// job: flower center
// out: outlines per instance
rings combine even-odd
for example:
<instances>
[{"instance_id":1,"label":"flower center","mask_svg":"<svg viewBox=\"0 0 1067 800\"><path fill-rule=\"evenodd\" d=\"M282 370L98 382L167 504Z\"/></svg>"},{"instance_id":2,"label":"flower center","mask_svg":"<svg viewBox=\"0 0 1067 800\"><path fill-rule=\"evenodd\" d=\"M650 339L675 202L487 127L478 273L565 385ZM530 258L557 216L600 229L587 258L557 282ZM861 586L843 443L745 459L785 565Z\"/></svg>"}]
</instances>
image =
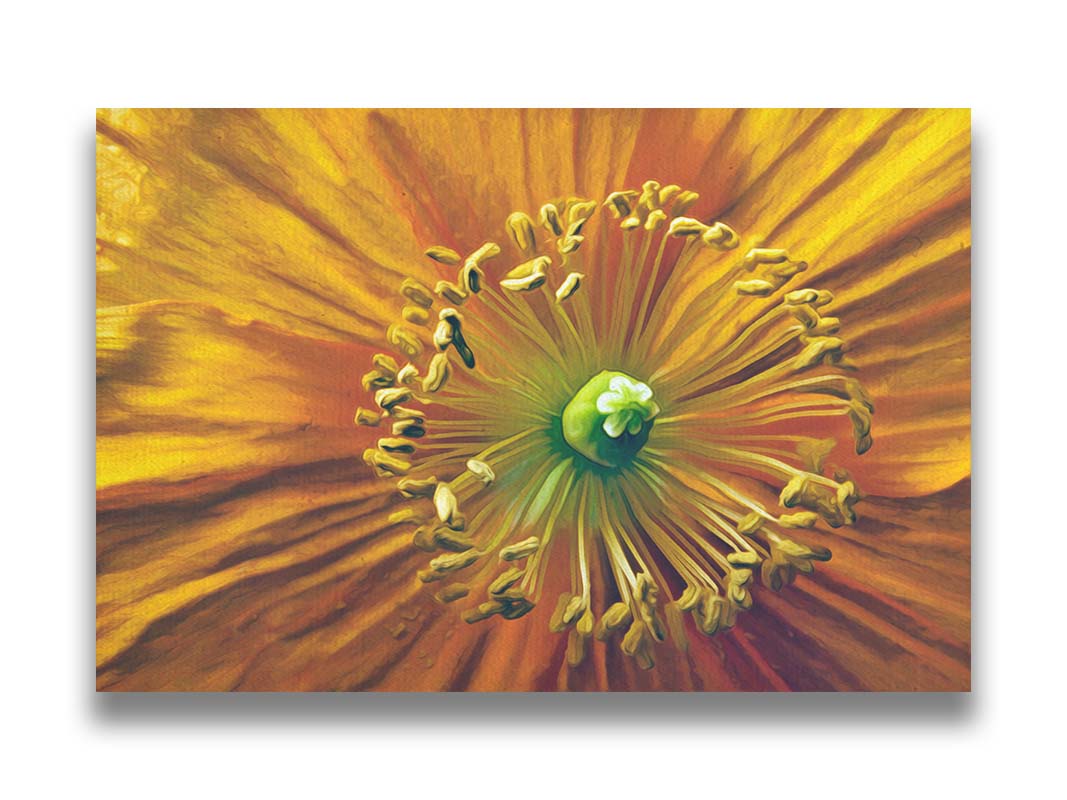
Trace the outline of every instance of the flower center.
<instances>
[{"instance_id":1,"label":"flower center","mask_svg":"<svg viewBox=\"0 0 1067 800\"><path fill-rule=\"evenodd\" d=\"M653 645L669 638L685 648L685 613L705 636L727 629L754 603L750 586L758 579L775 591L832 556L828 548L795 540L799 530L852 524L860 494L847 472L828 464L836 440L814 437L820 417L844 417L851 421L856 454L870 449L873 406L852 372L839 318L822 315L834 296L826 290L791 285L809 265L752 237L741 252L742 237L726 223L684 216L698 195L649 180L639 190L614 191L602 205L615 220L595 222L596 202L573 197L543 205L535 218L516 210L504 222L510 244L487 241L466 255L440 245L425 252L444 272L433 288L410 276L399 285L404 305L384 334L394 354L378 353L362 381L377 407L357 410L357 423L387 429L363 457L380 477L394 481L401 505L387 517L389 526L411 525L413 546L434 555L417 576L422 583L442 585L435 598L443 604L484 596L462 613L466 622L524 617L538 606L546 590L557 595L549 629L568 633L567 663L577 667L592 640L615 639L642 669L654 666Z\"/></svg>"},{"instance_id":2,"label":"flower center","mask_svg":"<svg viewBox=\"0 0 1067 800\"><path fill-rule=\"evenodd\" d=\"M649 386L621 372L605 370L590 378L566 405L562 415L563 436L568 445L579 454L602 466L616 468L628 463L647 442L653 421L660 411Z\"/></svg>"}]
</instances>

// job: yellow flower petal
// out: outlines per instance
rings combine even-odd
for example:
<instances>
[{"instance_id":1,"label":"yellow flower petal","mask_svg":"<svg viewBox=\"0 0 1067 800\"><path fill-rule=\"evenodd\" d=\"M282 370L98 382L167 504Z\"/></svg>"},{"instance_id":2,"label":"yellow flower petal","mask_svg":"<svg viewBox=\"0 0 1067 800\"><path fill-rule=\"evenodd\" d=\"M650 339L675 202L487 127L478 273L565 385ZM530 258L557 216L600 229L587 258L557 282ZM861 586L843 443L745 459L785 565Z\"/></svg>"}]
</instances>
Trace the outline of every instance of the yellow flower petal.
<instances>
[{"instance_id":1,"label":"yellow flower petal","mask_svg":"<svg viewBox=\"0 0 1067 800\"><path fill-rule=\"evenodd\" d=\"M353 410L362 394L358 372L370 354L366 348L312 340L284 333L259 323L243 323L213 309L185 303L153 303L101 310L98 314L97 427L97 480L101 504L147 502L154 496L169 497L194 481L217 480L226 475L245 477L273 468L354 456L369 436L352 423Z\"/></svg>"}]
</instances>

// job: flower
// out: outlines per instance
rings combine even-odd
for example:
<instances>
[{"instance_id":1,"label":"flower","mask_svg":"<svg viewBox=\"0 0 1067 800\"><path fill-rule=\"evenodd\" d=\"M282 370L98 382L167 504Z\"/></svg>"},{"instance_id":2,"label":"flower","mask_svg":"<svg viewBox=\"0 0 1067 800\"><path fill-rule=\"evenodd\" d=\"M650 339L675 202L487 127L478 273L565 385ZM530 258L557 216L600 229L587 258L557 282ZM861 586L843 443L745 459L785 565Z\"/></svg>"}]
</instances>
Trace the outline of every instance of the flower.
<instances>
[{"instance_id":1,"label":"flower","mask_svg":"<svg viewBox=\"0 0 1067 800\"><path fill-rule=\"evenodd\" d=\"M98 684L105 689L964 688L969 680L967 521L969 458L969 131L965 114L951 111L501 112L101 112L98 125ZM817 576L792 582L832 555Z\"/></svg>"}]
</instances>

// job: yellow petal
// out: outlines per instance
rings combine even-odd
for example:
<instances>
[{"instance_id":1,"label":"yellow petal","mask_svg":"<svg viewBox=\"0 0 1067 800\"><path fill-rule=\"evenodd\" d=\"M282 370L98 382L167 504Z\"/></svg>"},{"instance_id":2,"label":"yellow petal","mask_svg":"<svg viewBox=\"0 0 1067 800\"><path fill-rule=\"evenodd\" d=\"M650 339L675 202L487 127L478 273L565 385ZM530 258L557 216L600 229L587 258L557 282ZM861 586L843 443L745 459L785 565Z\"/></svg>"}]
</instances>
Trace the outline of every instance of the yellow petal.
<instances>
[{"instance_id":1,"label":"yellow petal","mask_svg":"<svg viewBox=\"0 0 1067 800\"><path fill-rule=\"evenodd\" d=\"M373 338L393 311L391 300L404 274L433 276L407 218L395 212L395 190L367 157L365 115L356 112L344 118L348 127L321 131L315 118L299 112L101 112L98 121L98 305L105 306L169 299L209 303L242 317L260 319L311 336L344 340ZM335 153L326 134L339 138L363 138L361 155Z\"/></svg>"},{"instance_id":2,"label":"yellow petal","mask_svg":"<svg viewBox=\"0 0 1067 800\"><path fill-rule=\"evenodd\" d=\"M412 559L409 537L382 536L389 509L383 502L391 487L366 479L364 465L331 463L272 473L269 479L249 481L199 499L103 512L98 519L98 688L112 690L214 690L238 688L343 688L341 675L352 675L354 661L328 676L300 667L270 672L271 656L280 655L290 664L326 666L324 661L345 642L357 642L398 623L401 604L413 595L410 581L392 582L385 566L398 557ZM264 665L268 682L255 674L255 665Z\"/></svg>"},{"instance_id":3,"label":"yellow petal","mask_svg":"<svg viewBox=\"0 0 1067 800\"><path fill-rule=\"evenodd\" d=\"M146 502L201 481L232 474L245 477L268 469L330 459L355 457L373 435L353 424L353 414L364 394L359 383L360 368L371 356L366 348L309 339L281 332L261 323L244 323L213 309L186 303L151 303L98 311L97 444L97 479L100 504Z\"/></svg>"}]
</instances>

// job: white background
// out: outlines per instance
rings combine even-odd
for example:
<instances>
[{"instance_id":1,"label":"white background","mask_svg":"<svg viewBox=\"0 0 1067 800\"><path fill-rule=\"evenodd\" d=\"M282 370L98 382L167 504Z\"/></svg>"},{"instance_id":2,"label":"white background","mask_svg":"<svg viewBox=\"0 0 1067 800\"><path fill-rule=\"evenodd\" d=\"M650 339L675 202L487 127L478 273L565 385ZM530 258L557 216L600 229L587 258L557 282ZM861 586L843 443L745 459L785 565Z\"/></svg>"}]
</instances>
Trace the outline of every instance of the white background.
<instances>
[{"instance_id":1,"label":"white background","mask_svg":"<svg viewBox=\"0 0 1067 800\"><path fill-rule=\"evenodd\" d=\"M1061 792L1063 688L1062 539L1065 291L1063 21L1052 3L735 3L483 4L339 3L97 1L78 4L8 4L0 57L3 78L2 277L4 362L0 590L1 793L9 797L320 797L324 796L705 797L790 795L796 797L1049 796ZM971 106L974 110L974 693L968 696L265 697L96 698L93 691L93 109L113 105Z\"/></svg>"}]
</instances>

